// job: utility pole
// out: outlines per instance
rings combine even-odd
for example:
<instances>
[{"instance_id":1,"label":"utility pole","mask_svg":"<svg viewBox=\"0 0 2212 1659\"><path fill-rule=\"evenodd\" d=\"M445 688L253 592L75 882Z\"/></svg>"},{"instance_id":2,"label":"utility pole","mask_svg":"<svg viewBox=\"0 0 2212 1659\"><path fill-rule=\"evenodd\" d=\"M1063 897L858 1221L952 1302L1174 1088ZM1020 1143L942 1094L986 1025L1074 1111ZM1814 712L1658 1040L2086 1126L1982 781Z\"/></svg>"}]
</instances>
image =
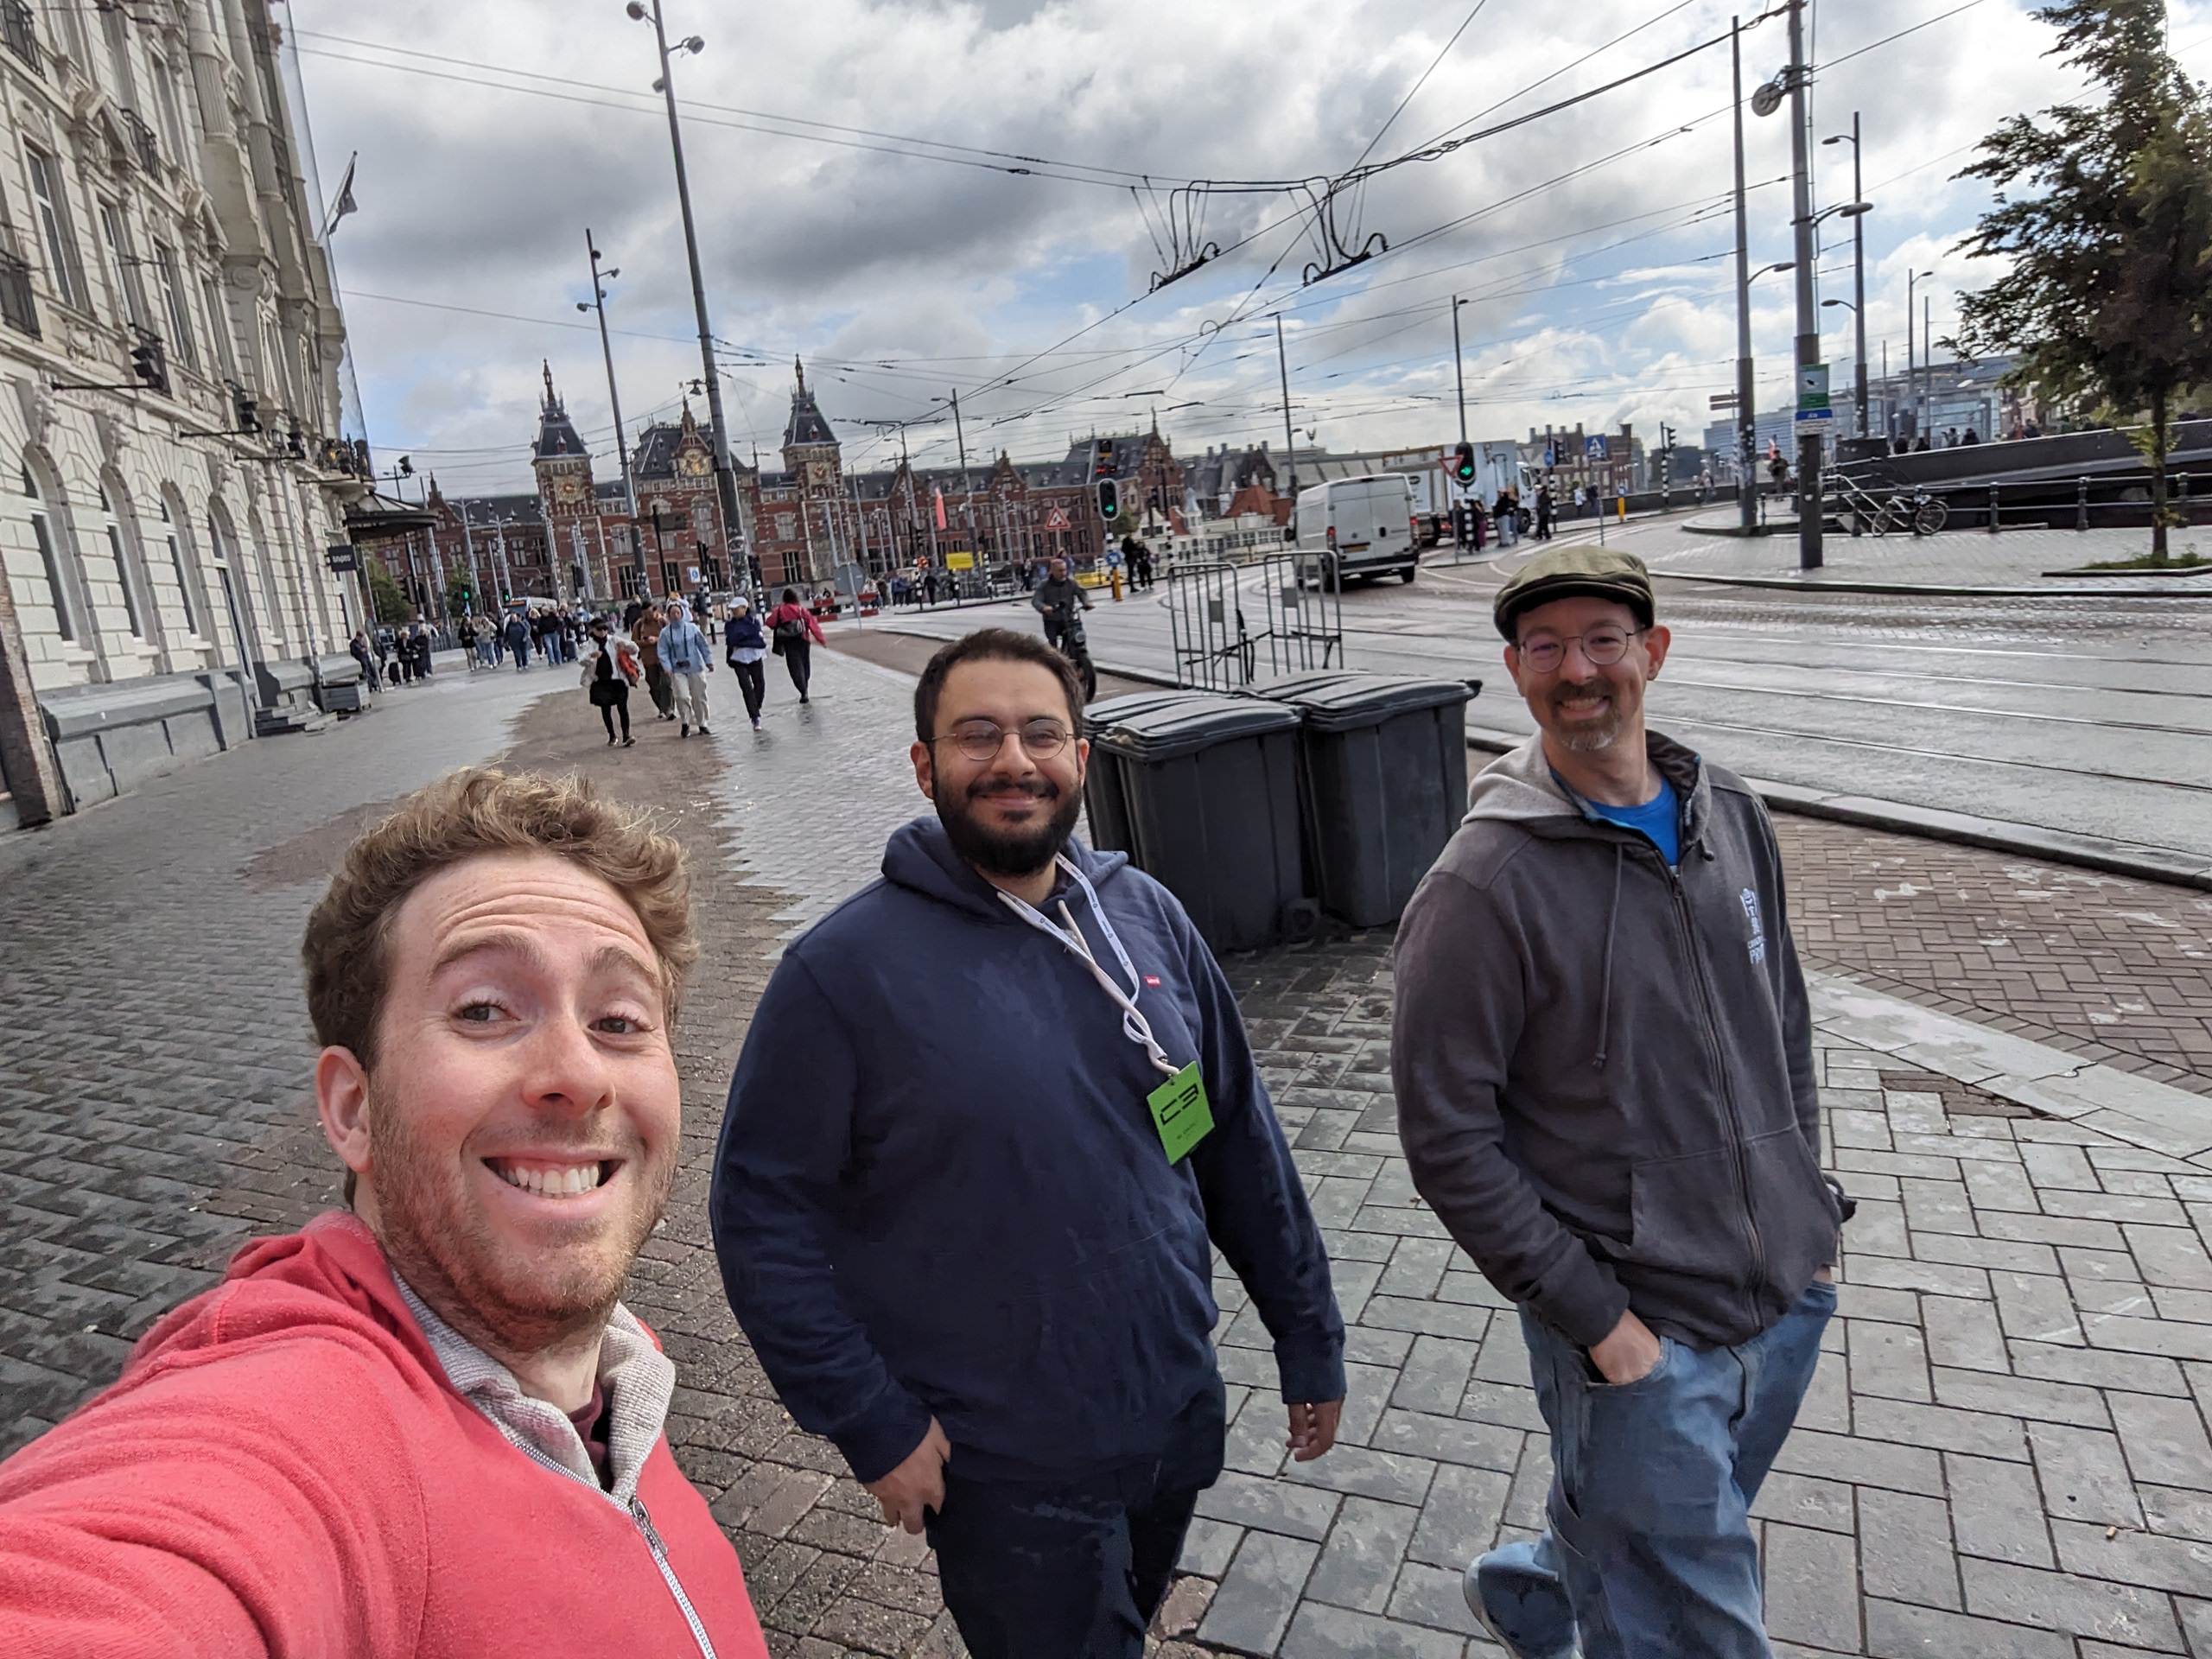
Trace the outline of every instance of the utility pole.
<instances>
[{"instance_id":1,"label":"utility pole","mask_svg":"<svg viewBox=\"0 0 2212 1659\"><path fill-rule=\"evenodd\" d=\"M963 482L963 518L969 535L971 554L976 553L977 536L974 519L972 483L964 448L964 432L956 389L952 391L949 400L956 425L956 442Z\"/></svg>"},{"instance_id":2,"label":"utility pole","mask_svg":"<svg viewBox=\"0 0 2212 1659\"><path fill-rule=\"evenodd\" d=\"M1757 532L1758 525L1754 372L1751 348L1747 240L1747 219L1739 20L1731 20L1734 102L1734 201L1737 299L1737 420L1739 444L1739 502L1741 531L1747 536Z\"/></svg>"},{"instance_id":3,"label":"utility pole","mask_svg":"<svg viewBox=\"0 0 2212 1659\"><path fill-rule=\"evenodd\" d=\"M1294 519L1298 491L1294 433L1287 383L1287 361L1281 315L1277 313L1274 318L1277 342L1286 434L1286 461L1288 471L1288 494L1293 505ZM1455 308L1455 338L1457 312Z\"/></svg>"},{"instance_id":4,"label":"utility pole","mask_svg":"<svg viewBox=\"0 0 2212 1659\"><path fill-rule=\"evenodd\" d=\"M1865 286L1864 225L1866 200L1863 190L1863 148L1860 137L1860 113L1854 110L1852 133L1853 149L1853 200L1861 210L1853 214L1854 238L1855 401L1856 435L1863 440L1869 435L1867 356Z\"/></svg>"},{"instance_id":5,"label":"utility pole","mask_svg":"<svg viewBox=\"0 0 2212 1659\"><path fill-rule=\"evenodd\" d=\"M745 544L704 286L696 224L690 194L669 47L659 0L628 0L626 13L633 20L650 18L654 29L661 71L659 89L664 96L703 369L704 391L709 405L718 499L724 522L725 550L734 571L744 570L746 589L758 601ZM695 54L703 50L705 41L695 34L678 43L678 49Z\"/></svg>"},{"instance_id":6,"label":"utility pole","mask_svg":"<svg viewBox=\"0 0 2212 1659\"><path fill-rule=\"evenodd\" d=\"M598 320L626 501L634 536L638 507L613 365L612 360L610 339L604 308L605 296L598 262L601 257L588 226L586 235L594 296L594 305ZM604 274L609 280L619 276L619 270L610 270Z\"/></svg>"},{"instance_id":7,"label":"utility pole","mask_svg":"<svg viewBox=\"0 0 2212 1659\"><path fill-rule=\"evenodd\" d=\"M1452 314L1454 346L1455 372L1458 396L1459 441L1462 443L1468 442L1463 360L1460 335L1459 308L1466 302L1455 295L1452 301Z\"/></svg>"},{"instance_id":8,"label":"utility pole","mask_svg":"<svg viewBox=\"0 0 2212 1659\"><path fill-rule=\"evenodd\" d=\"M1796 363L1801 372L1819 365L1821 346L1814 289L1813 219L1811 204L1806 101L1809 77L1803 47L1805 0L1788 0L1789 54L1789 85L1793 168L1793 220L1797 330ZM1800 569L1815 569L1822 565L1822 441L1816 423L1800 423L1808 429L1798 436L1798 536Z\"/></svg>"}]
</instances>

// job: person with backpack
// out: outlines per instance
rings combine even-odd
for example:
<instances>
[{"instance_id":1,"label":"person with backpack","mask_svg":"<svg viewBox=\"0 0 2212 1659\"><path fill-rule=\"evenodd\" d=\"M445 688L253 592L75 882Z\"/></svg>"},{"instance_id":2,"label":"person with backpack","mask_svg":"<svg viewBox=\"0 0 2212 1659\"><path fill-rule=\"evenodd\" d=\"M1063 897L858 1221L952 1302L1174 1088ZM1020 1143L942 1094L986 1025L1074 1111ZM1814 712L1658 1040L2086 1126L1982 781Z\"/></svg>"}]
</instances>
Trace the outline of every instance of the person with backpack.
<instances>
[{"instance_id":1,"label":"person with backpack","mask_svg":"<svg viewBox=\"0 0 2212 1659\"><path fill-rule=\"evenodd\" d=\"M724 626L726 659L738 679L753 729L761 729L761 711L765 700L765 662L766 642L760 620L752 613L750 601L741 595L733 601Z\"/></svg>"},{"instance_id":2,"label":"person with backpack","mask_svg":"<svg viewBox=\"0 0 2212 1659\"><path fill-rule=\"evenodd\" d=\"M594 618L589 626L590 650L586 654L581 678L593 705L600 709L610 746L617 745L616 721L618 712L620 724L620 746L633 747L627 702L629 689L639 680L641 671L635 646L627 639L613 638L606 620Z\"/></svg>"},{"instance_id":3,"label":"person with backpack","mask_svg":"<svg viewBox=\"0 0 2212 1659\"><path fill-rule=\"evenodd\" d=\"M688 738L695 726L702 735L710 735L705 676L712 668L710 652L704 634L693 620L688 603L680 600L671 602L669 623L658 637L658 647L663 671L669 677L681 721L679 736Z\"/></svg>"},{"instance_id":4,"label":"person with backpack","mask_svg":"<svg viewBox=\"0 0 2212 1659\"><path fill-rule=\"evenodd\" d=\"M789 675L803 705L809 703L811 643L827 643L812 613L800 603L798 589L787 587L783 591L780 602L765 620L774 653L784 658Z\"/></svg>"}]
</instances>

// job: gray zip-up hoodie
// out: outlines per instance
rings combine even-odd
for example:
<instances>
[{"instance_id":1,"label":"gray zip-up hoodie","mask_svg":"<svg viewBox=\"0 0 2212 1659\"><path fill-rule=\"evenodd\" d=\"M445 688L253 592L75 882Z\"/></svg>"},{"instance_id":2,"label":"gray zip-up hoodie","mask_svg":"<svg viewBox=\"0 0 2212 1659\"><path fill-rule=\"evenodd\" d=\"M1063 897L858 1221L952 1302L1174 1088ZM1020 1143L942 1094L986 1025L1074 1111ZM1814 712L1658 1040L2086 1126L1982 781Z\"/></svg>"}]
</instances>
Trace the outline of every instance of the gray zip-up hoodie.
<instances>
[{"instance_id":1,"label":"gray zip-up hoodie","mask_svg":"<svg viewBox=\"0 0 2212 1659\"><path fill-rule=\"evenodd\" d=\"M1777 1322L1835 1254L1840 1206L1818 1170L1819 1116L1806 995L1787 923L1779 854L1764 807L1740 779L1655 733L1648 752L1682 801L1679 874L1643 836L1599 818L1559 781L1535 737L1478 776L1466 818L1413 897L1396 938L1393 1068L1400 1131L1417 1190L1503 1294L1586 1347L1602 1340L1629 1306L1652 1327L1698 1347L1743 1342Z\"/></svg>"}]
</instances>

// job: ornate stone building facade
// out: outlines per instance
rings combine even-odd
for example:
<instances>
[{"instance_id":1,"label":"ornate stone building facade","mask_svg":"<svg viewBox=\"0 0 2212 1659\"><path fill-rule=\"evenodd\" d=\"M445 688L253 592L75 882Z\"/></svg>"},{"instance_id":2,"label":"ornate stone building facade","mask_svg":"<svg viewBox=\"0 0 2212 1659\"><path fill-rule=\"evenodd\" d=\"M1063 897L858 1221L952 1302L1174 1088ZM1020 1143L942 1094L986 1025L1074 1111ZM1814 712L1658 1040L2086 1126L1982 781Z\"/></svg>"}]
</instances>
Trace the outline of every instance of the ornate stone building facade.
<instances>
[{"instance_id":1,"label":"ornate stone building facade","mask_svg":"<svg viewBox=\"0 0 2212 1659\"><path fill-rule=\"evenodd\" d=\"M265 0L48 0L0 8L0 827L69 811L292 718L319 656L340 652L363 616L356 580L329 569L325 548L346 541L345 505L363 493L359 451L338 440L343 333L301 166L278 32Z\"/></svg>"}]
</instances>

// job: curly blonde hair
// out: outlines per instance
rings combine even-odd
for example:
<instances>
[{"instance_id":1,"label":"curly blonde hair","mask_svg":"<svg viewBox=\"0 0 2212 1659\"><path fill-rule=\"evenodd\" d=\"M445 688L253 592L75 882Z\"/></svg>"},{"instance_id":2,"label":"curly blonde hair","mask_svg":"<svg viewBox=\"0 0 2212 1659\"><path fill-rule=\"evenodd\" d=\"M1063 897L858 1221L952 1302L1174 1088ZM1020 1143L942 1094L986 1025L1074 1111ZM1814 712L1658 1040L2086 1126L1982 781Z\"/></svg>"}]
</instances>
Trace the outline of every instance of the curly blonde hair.
<instances>
[{"instance_id":1,"label":"curly blonde hair","mask_svg":"<svg viewBox=\"0 0 2212 1659\"><path fill-rule=\"evenodd\" d=\"M319 1046L346 1048L370 1068L389 978L389 934L394 918L410 893L431 876L477 855L541 850L570 861L613 886L632 908L655 953L667 1016L672 1025L677 1014L684 977L697 955L683 849L674 839L652 829L641 812L601 798L585 779L473 768L455 772L417 791L353 844L338 874L308 918L302 949L311 1021Z\"/></svg>"}]
</instances>

